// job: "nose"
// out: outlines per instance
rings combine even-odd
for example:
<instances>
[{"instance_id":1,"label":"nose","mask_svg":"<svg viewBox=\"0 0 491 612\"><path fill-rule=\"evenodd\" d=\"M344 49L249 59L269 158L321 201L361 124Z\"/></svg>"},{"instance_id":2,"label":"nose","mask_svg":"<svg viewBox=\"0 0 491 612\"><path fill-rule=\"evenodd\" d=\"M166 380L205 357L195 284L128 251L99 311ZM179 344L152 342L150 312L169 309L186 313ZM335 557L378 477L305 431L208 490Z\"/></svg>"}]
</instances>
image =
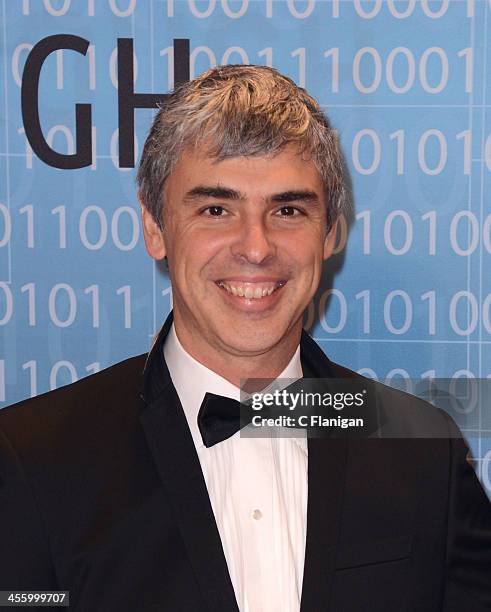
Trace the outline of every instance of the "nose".
<instances>
[{"instance_id":1,"label":"nose","mask_svg":"<svg viewBox=\"0 0 491 612\"><path fill-rule=\"evenodd\" d=\"M270 231L266 226L263 219L257 218L246 220L242 223L236 239L232 246L232 252L234 256L241 259L245 262L258 265L259 264L267 263L275 254L275 248Z\"/></svg>"}]
</instances>

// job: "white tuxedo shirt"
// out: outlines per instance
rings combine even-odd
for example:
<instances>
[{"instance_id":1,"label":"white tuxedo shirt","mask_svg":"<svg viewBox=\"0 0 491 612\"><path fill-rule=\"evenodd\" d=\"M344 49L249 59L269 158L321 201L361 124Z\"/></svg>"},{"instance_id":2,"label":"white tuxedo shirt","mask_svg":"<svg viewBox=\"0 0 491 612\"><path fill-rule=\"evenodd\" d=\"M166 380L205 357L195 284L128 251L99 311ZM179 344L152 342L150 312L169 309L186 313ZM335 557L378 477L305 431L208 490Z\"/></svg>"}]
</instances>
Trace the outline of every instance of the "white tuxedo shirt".
<instances>
[{"instance_id":1,"label":"white tuxedo shirt","mask_svg":"<svg viewBox=\"0 0 491 612\"><path fill-rule=\"evenodd\" d=\"M308 464L306 438L281 437L247 438L238 432L228 439L209 448L204 446L197 423L197 415L206 391L240 400L240 390L229 382L197 361L183 349L173 324L164 345L164 354L172 380L180 399L198 455L218 528L230 576L239 608L243 612L298 612L300 608L305 551L307 501L307 470ZM279 378L298 379L302 377L299 347Z\"/></svg>"}]
</instances>

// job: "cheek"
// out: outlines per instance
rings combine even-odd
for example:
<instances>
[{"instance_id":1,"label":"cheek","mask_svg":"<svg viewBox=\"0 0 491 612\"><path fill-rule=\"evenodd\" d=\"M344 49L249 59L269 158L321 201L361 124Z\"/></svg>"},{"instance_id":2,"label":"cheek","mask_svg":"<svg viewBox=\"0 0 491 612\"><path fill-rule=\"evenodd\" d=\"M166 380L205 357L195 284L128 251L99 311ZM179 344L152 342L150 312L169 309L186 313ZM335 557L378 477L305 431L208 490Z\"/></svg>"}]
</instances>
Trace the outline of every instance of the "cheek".
<instances>
[{"instance_id":1,"label":"cheek","mask_svg":"<svg viewBox=\"0 0 491 612\"><path fill-rule=\"evenodd\" d=\"M219 265L226 260L227 249L223 245L223 239L219 237L213 237L188 233L181 236L173 252L176 267L177 275L185 278L189 281L200 277L205 278L212 276L213 269L219 269L222 273L225 265Z\"/></svg>"},{"instance_id":2,"label":"cheek","mask_svg":"<svg viewBox=\"0 0 491 612\"><path fill-rule=\"evenodd\" d=\"M303 268L305 273L309 272L314 275L318 273L319 268L322 266L323 258L323 245L311 238L310 239L310 248L302 248L302 244L301 242L298 242L295 251L291 252L291 256L294 261L296 260L299 267ZM304 247L308 242L306 240L303 244ZM316 247L312 248L314 244Z\"/></svg>"},{"instance_id":3,"label":"cheek","mask_svg":"<svg viewBox=\"0 0 491 612\"><path fill-rule=\"evenodd\" d=\"M322 249L317 252L313 252L310 256L309 260L304 260L304 274L305 282L308 287L309 292L315 293L319 284L322 272L323 261L323 251Z\"/></svg>"}]
</instances>

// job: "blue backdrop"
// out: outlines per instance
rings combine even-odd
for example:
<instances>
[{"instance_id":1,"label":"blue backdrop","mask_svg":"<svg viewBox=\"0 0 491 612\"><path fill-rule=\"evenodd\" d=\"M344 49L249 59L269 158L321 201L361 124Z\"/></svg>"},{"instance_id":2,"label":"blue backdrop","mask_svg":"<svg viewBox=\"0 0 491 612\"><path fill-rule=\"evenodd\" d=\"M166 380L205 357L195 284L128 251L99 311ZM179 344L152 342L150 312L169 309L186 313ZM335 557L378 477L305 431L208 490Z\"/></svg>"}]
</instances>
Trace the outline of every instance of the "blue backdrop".
<instances>
[{"instance_id":1,"label":"blue backdrop","mask_svg":"<svg viewBox=\"0 0 491 612\"><path fill-rule=\"evenodd\" d=\"M304 323L332 359L385 382L400 377L410 390L413 380L429 377L491 377L491 119L487 65L491 0L78 0L1 0L0 61L0 407L55 388L146 350L170 308L171 296L168 279L145 254L138 214L133 168L120 167L118 128L118 86L118 38L130 39L134 50L134 93L166 93L188 64L191 78L215 64L248 63L273 65L306 88L319 100L338 130L351 176L355 210L353 222L340 223L337 254ZM64 155L81 153L76 132L75 104L91 104L91 121L83 124L93 137L85 155L90 165L76 169L59 168L39 158L39 141L21 115L22 82L31 115L37 106L46 147ZM86 40L86 53L61 47L48 54L40 70L38 95L23 70L32 46L57 33ZM474 454L479 477L491 493L491 433L481 412L466 432ZM136 156L140 152L154 111L135 109ZM173 67L178 52L180 69Z\"/></svg>"}]
</instances>

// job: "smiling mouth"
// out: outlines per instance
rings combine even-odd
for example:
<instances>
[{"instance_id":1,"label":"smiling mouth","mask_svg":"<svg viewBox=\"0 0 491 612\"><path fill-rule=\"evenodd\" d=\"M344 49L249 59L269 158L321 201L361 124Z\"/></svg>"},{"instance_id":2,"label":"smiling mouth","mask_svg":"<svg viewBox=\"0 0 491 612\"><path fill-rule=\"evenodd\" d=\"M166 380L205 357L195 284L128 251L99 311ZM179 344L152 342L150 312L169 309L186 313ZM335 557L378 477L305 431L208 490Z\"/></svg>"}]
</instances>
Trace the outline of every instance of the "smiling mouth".
<instances>
[{"instance_id":1,"label":"smiling mouth","mask_svg":"<svg viewBox=\"0 0 491 612\"><path fill-rule=\"evenodd\" d=\"M221 280L216 282L218 286L232 295L238 297L242 297L246 299L252 299L259 300L271 295L286 284L287 280L282 280L274 282L257 282L223 281Z\"/></svg>"}]
</instances>

